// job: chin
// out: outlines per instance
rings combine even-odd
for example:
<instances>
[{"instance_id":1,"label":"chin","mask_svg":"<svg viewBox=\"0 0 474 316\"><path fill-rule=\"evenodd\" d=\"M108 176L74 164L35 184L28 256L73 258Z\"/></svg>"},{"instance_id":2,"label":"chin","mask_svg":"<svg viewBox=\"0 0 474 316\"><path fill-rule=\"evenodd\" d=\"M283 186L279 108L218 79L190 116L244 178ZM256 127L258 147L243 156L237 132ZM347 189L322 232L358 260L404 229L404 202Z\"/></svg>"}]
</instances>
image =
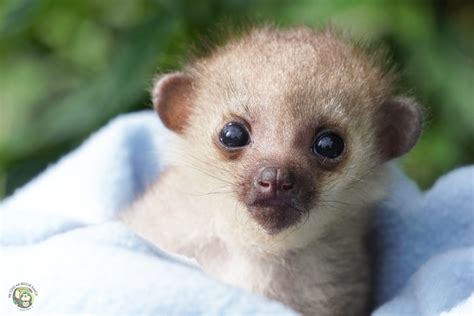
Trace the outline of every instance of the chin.
<instances>
[{"instance_id":1,"label":"chin","mask_svg":"<svg viewBox=\"0 0 474 316\"><path fill-rule=\"evenodd\" d=\"M294 207L284 206L249 206L248 211L251 217L267 235L276 235L297 226L302 223L307 216L307 213L300 210Z\"/></svg>"}]
</instances>

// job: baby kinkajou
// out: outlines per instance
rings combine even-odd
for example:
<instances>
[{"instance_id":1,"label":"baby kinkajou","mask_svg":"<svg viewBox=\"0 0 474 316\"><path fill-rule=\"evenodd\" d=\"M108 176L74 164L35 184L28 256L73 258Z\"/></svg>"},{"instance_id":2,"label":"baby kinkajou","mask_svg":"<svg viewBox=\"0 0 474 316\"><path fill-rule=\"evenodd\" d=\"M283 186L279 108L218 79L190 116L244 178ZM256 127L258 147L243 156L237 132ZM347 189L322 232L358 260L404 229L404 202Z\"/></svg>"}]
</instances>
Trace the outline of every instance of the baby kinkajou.
<instances>
[{"instance_id":1,"label":"baby kinkajou","mask_svg":"<svg viewBox=\"0 0 474 316\"><path fill-rule=\"evenodd\" d=\"M359 315L367 313L370 290L369 258L364 239L367 234L371 207L382 198L388 181L386 162L409 151L420 136L422 118L418 105L411 99L394 95L392 72L383 70L378 63L357 46L329 31L314 31L304 27L284 30L266 27L255 29L217 49L208 57L194 61L182 71L158 77L152 93L154 107L163 123L175 133L167 149L169 167L135 205L121 216L123 221L140 235L167 250L196 259L206 272L229 283L280 301L306 315Z\"/></svg>"}]
</instances>

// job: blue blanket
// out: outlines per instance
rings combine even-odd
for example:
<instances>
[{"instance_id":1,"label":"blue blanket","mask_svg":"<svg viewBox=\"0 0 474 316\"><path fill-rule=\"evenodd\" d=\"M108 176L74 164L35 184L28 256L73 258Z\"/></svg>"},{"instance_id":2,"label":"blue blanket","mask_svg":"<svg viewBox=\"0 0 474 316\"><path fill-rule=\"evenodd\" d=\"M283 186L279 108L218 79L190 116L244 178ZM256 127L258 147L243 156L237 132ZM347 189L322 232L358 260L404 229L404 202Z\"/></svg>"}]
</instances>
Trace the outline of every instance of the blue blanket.
<instances>
[{"instance_id":1,"label":"blue blanket","mask_svg":"<svg viewBox=\"0 0 474 316\"><path fill-rule=\"evenodd\" d=\"M144 112L119 117L95 134L81 146L0 204L0 294L0 314L22 313L14 301L17 294L15 287L23 282L34 288L34 299L27 313L50 314L71 313L179 315L251 315L294 315L292 311L280 304L222 283L206 276L193 262L163 251L141 239L115 220L117 212L125 208L145 190L158 176L163 167L161 154L169 135L152 112ZM375 315L459 315L474 308L474 167L465 167L452 172L440 179L430 191L423 193L395 167L393 171L397 180L392 189L393 193L375 212L374 246L375 260Z\"/></svg>"}]
</instances>

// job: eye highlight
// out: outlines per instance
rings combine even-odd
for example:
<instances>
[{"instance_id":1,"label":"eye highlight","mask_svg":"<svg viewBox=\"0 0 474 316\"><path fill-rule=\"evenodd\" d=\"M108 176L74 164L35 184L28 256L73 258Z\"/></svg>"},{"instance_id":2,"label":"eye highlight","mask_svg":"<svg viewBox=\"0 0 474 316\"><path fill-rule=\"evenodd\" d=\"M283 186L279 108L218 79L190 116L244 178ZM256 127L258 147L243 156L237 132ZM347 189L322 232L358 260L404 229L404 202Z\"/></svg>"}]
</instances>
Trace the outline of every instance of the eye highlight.
<instances>
[{"instance_id":1,"label":"eye highlight","mask_svg":"<svg viewBox=\"0 0 474 316\"><path fill-rule=\"evenodd\" d=\"M312 149L313 153L320 156L331 159L334 159L338 157L343 153L345 145L343 139L335 133L327 131L322 133L318 136L313 144Z\"/></svg>"},{"instance_id":2,"label":"eye highlight","mask_svg":"<svg viewBox=\"0 0 474 316\"><path fill-rule=\"evenodd\" d=\"M236 122L230 122L225 124L221 131L219 135L219 140L222 145L227 148L231 149L235 149L240 148L246 146L250 143L250 136L247 130L244 125Z\"/></svg>"}]
</instances>

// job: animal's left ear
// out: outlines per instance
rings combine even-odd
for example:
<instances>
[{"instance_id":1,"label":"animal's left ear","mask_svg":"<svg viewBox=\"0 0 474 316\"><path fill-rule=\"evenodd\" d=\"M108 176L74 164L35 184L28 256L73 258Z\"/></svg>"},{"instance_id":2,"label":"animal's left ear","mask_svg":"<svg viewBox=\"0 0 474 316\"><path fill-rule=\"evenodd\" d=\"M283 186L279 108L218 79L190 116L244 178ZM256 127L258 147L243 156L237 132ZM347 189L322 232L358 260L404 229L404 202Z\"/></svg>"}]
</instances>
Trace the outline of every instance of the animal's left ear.
<instances>
[{"instance_id":1,"label":"animal's left ear","mask_svg":"<svg viewBox=\"0 0 474 316\"><path fill-rule=\"evenodd\" d=\"M382 160L385 161L398 157L408 152L416 143L421 133L423 117L420 106L413 99L402 97L397 97L386 100L380 108L376 118L378 131L377 132L377 137L379 152Z\"/></svg>"}]
</instances>

